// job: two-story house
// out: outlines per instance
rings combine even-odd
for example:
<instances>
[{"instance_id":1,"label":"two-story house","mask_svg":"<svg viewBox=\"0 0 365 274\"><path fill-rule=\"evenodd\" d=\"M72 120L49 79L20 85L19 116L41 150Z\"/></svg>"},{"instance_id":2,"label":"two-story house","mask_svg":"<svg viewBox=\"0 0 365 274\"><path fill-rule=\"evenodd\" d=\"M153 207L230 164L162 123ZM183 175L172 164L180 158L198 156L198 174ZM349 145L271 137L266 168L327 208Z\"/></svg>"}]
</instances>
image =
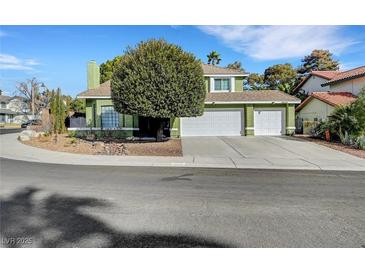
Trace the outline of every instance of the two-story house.
<instances>
[{"instance_id":1,"label":"two-story house","mask_svg":"<svg viewBox=\"0 0 365 274\"><path fill-rule=\"evenodd\" d=\"M27 103L26 103L24 98L19 96L9 97L11 96L0 95L0 123L16 123L20 124L21 123L28 120L28 116L29 108Z\"/></svg>"},{"instance_id":2,"label":"two-story house","mask_svg":"<svg viewBox=\"0 0 365 274\"><path fill-rule=\"evenodd\" d=\"M300 103L299 99L277 90L262 90L248 91L243 89L244 78L248 76L247 72L210 65L202 64L206 89L205 110L203 116L197 117L171 118L170 125L171 136L228 136L251 135L279 135L292 134L295 129L295 105ZM143 117L136 115L129 115L117 113L114 109L111 95L110 80L99 85L99 66L92 60L88 65L88 89L77 96L81 99L86 99L86 128L76 129L81 130L91 129L96 130L107 129L124 131L126 137L138 134Z\"/></svg>"},{"instance_id":3,"label":"two-story house","mask_svg":"<svg viewBox=\"0 0 365 274\"><path fill-rule=\"evenodd\" d=\"M294 89L293 92L294 94L298 92L304 93L308 95L312 94L314 92L343 92L345 91L351 93L356 96L361 92L365 85L365 66L361 66L350 70L342 71L313 71L306 76Z\"/></svg>"}]
</instances>

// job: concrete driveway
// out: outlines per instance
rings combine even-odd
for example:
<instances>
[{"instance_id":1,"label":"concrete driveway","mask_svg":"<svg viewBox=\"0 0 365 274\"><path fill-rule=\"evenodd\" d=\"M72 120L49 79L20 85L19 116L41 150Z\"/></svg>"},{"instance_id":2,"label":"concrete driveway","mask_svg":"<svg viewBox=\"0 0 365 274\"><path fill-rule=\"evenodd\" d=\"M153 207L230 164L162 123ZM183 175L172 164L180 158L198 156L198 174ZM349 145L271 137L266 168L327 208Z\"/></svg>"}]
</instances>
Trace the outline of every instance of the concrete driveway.
<instances>
[{"instance_id":1,"label":"concrete driveway","mask_svg":"<svg viewBox=\"0 0 365 274\"><path fill-rule=\"evenodd\" d=\"M184 156L190 156L194 157L194 161L203 162L212 159L224 161L228 159L232 161L237 167L245 166L266 167L271 164L274 168L282 166L294 168L311 168L316 167L330 169L339 169L339 167L345 169L353 167L365 167L365 160L345 153L303 140L285 136L271 137L261 136L259 137L185 137L182 139L183 151Z\"/></svg>"}]
</instances>

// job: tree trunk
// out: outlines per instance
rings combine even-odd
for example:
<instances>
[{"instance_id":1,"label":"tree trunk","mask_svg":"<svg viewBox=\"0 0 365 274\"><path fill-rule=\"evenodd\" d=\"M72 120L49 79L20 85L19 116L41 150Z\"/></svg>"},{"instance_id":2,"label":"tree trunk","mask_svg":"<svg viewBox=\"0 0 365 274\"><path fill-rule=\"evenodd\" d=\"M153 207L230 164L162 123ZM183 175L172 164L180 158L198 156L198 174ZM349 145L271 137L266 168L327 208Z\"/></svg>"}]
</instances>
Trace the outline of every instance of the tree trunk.
<instances>
[{"instance_id":1,"label":"tree trunk","mask_svg":"<svg viewBox=\"0 0 365 274\"><path fill-rule=\"evenodd\" d=\"M156 137L156 141L159 142L163 141L163 129L164 123L163 119L157 119L157 124Z\"/></svg>"}]
</instances>

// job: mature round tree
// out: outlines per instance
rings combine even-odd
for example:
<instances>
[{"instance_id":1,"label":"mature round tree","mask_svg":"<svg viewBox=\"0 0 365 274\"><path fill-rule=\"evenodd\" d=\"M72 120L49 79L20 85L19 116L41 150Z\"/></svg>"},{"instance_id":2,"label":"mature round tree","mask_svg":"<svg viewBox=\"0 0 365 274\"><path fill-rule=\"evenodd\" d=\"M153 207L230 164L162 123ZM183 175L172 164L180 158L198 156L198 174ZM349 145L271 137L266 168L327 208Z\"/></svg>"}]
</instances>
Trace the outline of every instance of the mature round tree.
<instances>
[{"instance_id":1,"label":"mature round tree","mask_svg":"<svg viewBox=\"0 0 365 274\"><path fill-rule=\"evenodd\" d=\"M111 79L114 69L119 63L122 57L120 56L116 56L114 59L110 60L108 60L100 65L100 83L103 83Z\"/></svg>"},{"instance_id":2,"label":"mature round tree","mask_svg":"<svg viewBox=\"0 0 365 274\"><path fill-rule=\"evenodd\" d=\"M192 54L183 51L181 47L168 43L163 40L149 40L149 41L139 43L136 48L128 48L113 72L111 82L112 98L116 111L127 114L136 114L142 116L153 118L159 125L156 131L156 136L158 141L162 140L163 122L166 118L185 117L192 117L202 115L204 110L204 101L206 93L205 89L203 73L201 62Z\"/></svg>"},{"instance_id":3,"label":"mature round tree","mask_svg":"<svg viewBox=\"0 0 365 274\"><path fill-rule=\"evenodd\" d=\"M243 69L242 64L240 61L234 61L234 62L227 65L227 68L232 69L243 71L244 71L244 67Z\"/></svg>"},{"instance_id":4,"label":"mature round tree","mask_svg":"<svg viewBox=\"0 0 365 274\"><path fill-rule=\"evenodd\" d=\"M298 73L305 75L311 72L312 71L317 71L326 70L335 71L339 70L339 62L333 59L333 54L328 50L316 49L312 51L310 55L305 56L302 60L302 64L300 68L298 69Z\"/></svg>"},{"instance_id":5,"label":"mature round tree","mask_svg":"<svg viewBox=\"0 0 365 274\"><path fill-rule=\"evenodd\" d=\"M278 64L267 68L264 73L264 81L266 85L267 85L269 89L277 89L283 84L292 82L297 77L297 73L295 69L293 68L291 64L287 63L285 64Z\"/></svg>"}]
</instances>

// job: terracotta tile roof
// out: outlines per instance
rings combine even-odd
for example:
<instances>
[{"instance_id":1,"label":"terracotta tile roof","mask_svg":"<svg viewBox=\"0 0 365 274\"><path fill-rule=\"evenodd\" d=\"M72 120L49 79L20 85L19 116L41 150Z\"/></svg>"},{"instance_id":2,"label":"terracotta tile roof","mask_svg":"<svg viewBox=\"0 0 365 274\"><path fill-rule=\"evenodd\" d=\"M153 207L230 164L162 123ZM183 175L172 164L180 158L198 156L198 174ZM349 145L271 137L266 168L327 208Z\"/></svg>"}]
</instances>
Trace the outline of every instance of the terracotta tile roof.
<instances>
[{"instance_id":1,"label":"terracotta tile roof","mask_svg":"<svg viewBox=\"0 0 365 274\"><path fill-rule=\"evenodd\" d=\"M111 89L110 85L111 81L109 80L105 82L98 87L94 89L90 89L80 93L76 96L80 98L85 97L111 97Z\"/></svg>"},{"instance_id":2,"label":"terracotta tile roof","mask_svg":"<svg viewBox=\"0 0 365 274\"><path fill-rule=\"evenodd\" d=\"M318 76L326 79L329 80L331 79L340 73L342 72L338 71L312 71L311 74L312 75Z\"/></svg>"},{"instance_id":3,"label":"terracotta tile roof","mask_svg":"<svg viewBox=\"0 0 365 274\"><path fill-rule=\"evenodd\" d=\"M206 97L205 102L246 102L271 102L300 103L300 99L283 92L276 90L251 90L253 91L233 92L214 92L208 93Z\"/></svg>"},{"instance_id":4,"label":"terracotta tile roof","mask_svg":"<svg viewBox=\"0 0 365 274\"><path fill-rule=\"evenodd\" d=\"M356 68L346 71L340 73L336 75L327 82L323 84L322 85L322 86L326 86L331 84L339 82L353 79L365 76L365 66L361 66L361 67Z\"/></svg>"},{"instance_id":5,"label":"terracotta tile roof","mask_svg":"<svg viewBox=\"0 0 365 274\"><path fill-rule=\"evenodd\" d=\"M312 71L305 77L303 79L293 90L293 93L295 93L299 91L299 90L306 82L312 75L320 77L325 79L328 80L333 79L331 78L341 73L340 71Z\"/></svg>"},{"instance_id":6,"label":"terracotta tile roof","mask_svg":"<svg viewBox=\"0 0 365 274\"><path fill-rule=\"evenodd\" d=\"M249 74L248 73L240 70L225 68L207 64L202 64L204 75L240 75L244 76Z\"/></svg>"},{"instance_id":7,"label":"terracotta tile roof","mask_svg":"<svg viewBox=\"0 0 365 274\"><path fill-rule=\"evenodd\" d=\"M296 112L300 110L312 100L317 99L332 106L336 106L345 105L349 104L355 101L358 98L349 92L313 92L310 96L305 99L296 109Z\"/></svg>"}]
</instances>

